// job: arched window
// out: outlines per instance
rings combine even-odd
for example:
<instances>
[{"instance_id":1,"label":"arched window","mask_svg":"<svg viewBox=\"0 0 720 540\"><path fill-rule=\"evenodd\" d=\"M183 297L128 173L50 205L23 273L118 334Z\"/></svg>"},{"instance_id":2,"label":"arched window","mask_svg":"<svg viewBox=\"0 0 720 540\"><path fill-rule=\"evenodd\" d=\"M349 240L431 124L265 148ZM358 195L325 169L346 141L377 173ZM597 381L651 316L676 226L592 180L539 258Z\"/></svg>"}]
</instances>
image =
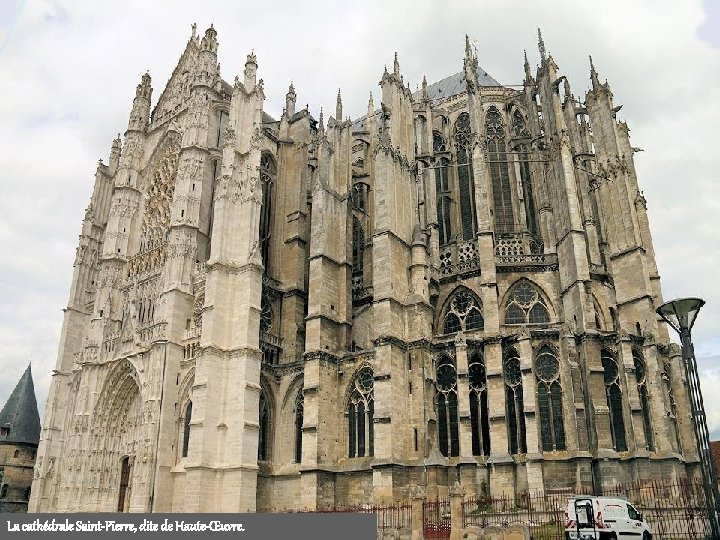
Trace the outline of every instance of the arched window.
<instances>
[{"instance_id":1,"label":"arched window","mask_svg":"<svg viewBox=\"0 0 720 540\"><path fill-rule=\"evenodd\" d=\"M189 442L190 432L190 423L192 411L192 401L188 401L185 407L183 421L183 435L182 450L181 457L188 457Z\"/></svg>"},{"instance_id":2,"label":"arched window","mask_svg":"<svg viewBox=\"0 0 720 540\"><path fill-rule=\"evenodd\" d=\"M676 452L681 453L683 452L679 431L677 415L677 405L671 381L671 369L668 361L664 360L661 374L668 404L668 409L667 413L670 421L671 439L673 445Z\"/></svg>"},{"instance_id":3,"label":"arched window","mask_svg":"<svg viewBox=\"0 0 720 540\"><path fill-rule=\"evenodd\" d=\"M484 328L484 322L480 300L470 291L464 288L462 288L454 293L451 299L447 304L447 311L443 320L443 334L448 334L457 332L461 330L467 331L480 330Z\"/></svg>"},{"instance_id":4,"label":"arched window","mask_svg":"<svg viewBox=\"0 0 720 540\"><path fill-rule=\"evenodd\" d=\"M620 451L626 451L627 447L622 402L622 393L619 378L620 374L618 366L613 354L604 348L601 353L601 360L604 371L604 380L606 391L606 397L610 415L611 429L615 450Z\"/></svg>"},{"instance_id":5,"label":"arched window","mask_svg":"<svg viewBox=\"0 0 720 540\"><path fill-rule=\"evenodd\" d=\"M654 450L654 441L650 411L649 398L646 378L647 372L645 363L641 353L636 350L632 351L635 370L635 374L639 398L643 420L643 426L645 438L645 448L650 451Z\"/></svg>"},{"instance_id":6,"label":"arched window","mask_svg":"<svg viewBox=\"0 0 720 540\"><path fill-rule=\"evenodd\" d=\"M374 428L373 424L374 412L374 397L373 393L374 381L372 368L366 367L360 370L353 381L353 386L348 405L348 457L361 457L373 455L374 440Z\"/></svg>"},{"instance_id":7,"label":"arched window","mask_svg":"<svg viewBox=\"0 0 720 540\"><path fill-rule=\"evenodd\" d=\"M298 393L296 398L295 407L295 463L301 463L302 453L302 432L304 408L304 395L303 388L301 388Z\"/></svg>"},{"instance_id":8,"label":"arched window","mask_svg":"<svg viewBox=\"0 0 720 540\"><path fill-rule=\"evenodd\" d=\"M369 188L368 184L362 182L358 182L353 185L351 192L351 204L353 209L363 212L365 212L367 207L368 202L368 198Z\"/></svg>"},{"instance_id":9,"label":"arched window","mask_svg":"<svg viewBox=\"0 0 720 540\"><path fill-rule=\"evenodd\" d=\"M476 220L474 200L474 186L472 170L472 137L469 114L464 112L458 116L455 125L455 140L457 152L458 190L462 235L465 241L475 238Z\"/></svg>"},{"instance_id":10,"label":"arched window","mask_svg":"<svg viewBox=\"0 0 720 540\"><path fill-rule=\"evenodd\" d=\"M421 115L416 118L416 154L421 155L428 153L429 151L427 143L427 122L424 116Z\"/></svg>"},{"instance_id":11,"label":"arched window","mask_svg":"<svg viewBox=\"0 0 720 540\"><path fill-rule=\"evenodd\" d=\"M357 218L353 216L352 237L352 260L353 268L352 270L353 276L362 275L363 271L363 261L365 238L364 232L362 226Z\"/></svg>"},{"instance_id":12,"label":"arched window","mask_svg":"<svg viewBox=\"0 0 720 540\"><path fill-rule=\"evenodd\" d=\"M445 245L451 241L452 235L451 209L452 199L448 174L449 168L449 160L446 158L441 158L436 164L435 173L437 208L437 216L439 232L439 242L441 246Z\"/></svg>"},{"instance_id":13,"label":"arched window","mask_svg":"<svg viewBox=\"0 0 720 540\"><path fill-rule=\"evenodd\" d=\"M531 169L529 163L529 149L526 142L521 142L516 147L519 164L521 181L523 192L523 197L528 231L537 239L538 235L537 217L532 186L532 180ZM516 110L513 115L513 128L514 136L520 138L529 138L530 134L527 130L524 118L520 112Z\"/></svg>"},{"instance_id":14,"label":"arched window","mask_svg":"<svg viewBox=\"0 0 720 540\"><path fill-rule=\"evenodd\" d=\"M433 151L436 153L443 152L447 151L446 143L444 138L440 132L434 129L433 134Z\"/></svg>"},{"instance_id":15,"label":"arched window","mask_svg":"<svg viewBox=\"0 0 720 540\"><path fill-rule=\"evenodd\" d=\"M506 410L508 430L508 444L510 454L526 453L527 452L522 381L522 376L519 356L515 348L510 347L503 350L503 365L504 373Z\"/></svg>"},{"instance_id":16,"label":"arched window","mask_svg":"<svg viewBox=\"0 0 720 540\"><path fill-rule=\"evenodd\" d=\"M532 284L527 280L523 279L517 283L514 287L506 305L505 314L505 324L546 324L550 322L550 316L545 302L537 287Z\"/></svg>"},{"instance_id":17,"label":"arched window","mask_svg":"<svg viewBox=\"0 0 720 540\"><path fill-rule=\"evenodd\" d=\"M563 419L562 396L562 389L560 383L559 361L554 352L548 345L540 348L536 361L536 367L538 406L542 449L545 451L566 450L566 445Z\"/></svg>"},{"instance_id":18,"label":"arched window","mask_svg":"<svg viewBox=\"0 0 720 540\"><path fill-rule=\"evenodd\" d=\"M260 171L260 175L262 194L262 204L261 208L259 236L261 248L262 262L267 274L269 271L269 245L271 232L272 210L272 194L275 178L276 180L276 167L275 162L271 155L267 153L263 153L261 157Z\"/></svg>"},{"instance_id":19,"label":"arched window","mask_svg":"<svg viewBox=\"0 0 720 540\"><path fill-rule=\"evenodd\" d=\"M493 186L493 194L495 229L496 233L514 232L514 221L511 194L511 189L507 159L504 126L501 115L497 108L493 106L488 109L485 122L486 132L487 158Z\"/></svg>"},{"instance_id":20,"label":"arched window","mask_svg":"<svg viewBox=\"0 0 720 540\"><path fill-rule=\"evenodd\" d=\"M264 390L261 390L259 400L259 426L260 424L258 443L258 461L267 461L269 458L269 442L268 440L270 432L270 413L267 399Z\"/></svg>"},{"instance_id":21,"label":"arched window","mask_svg":"<svg viewBox=\"0 0 720 540\"><path fill-rule=\"evenodd\" d=\"M490 438L488 404L488 397L485 362L481 351L477 350L472 350L468 356L469 368L468 374L470 393L470 414L472 430L472 449L473 455L477 455L490 456Z\"/></svg>"},{"instance_id":22,"label":"arched window","mask_svg":"<svg viewBox=\"0 0 720 540\"><path fill-rule=\"evenodd\" d=\"M443 354L439 359L436 371L436 394L438 427L438 440L440 452L445 456L459 456L459 440L457 394L457 376L454 362L449 355Z\"/></svg>"}]
</instances>

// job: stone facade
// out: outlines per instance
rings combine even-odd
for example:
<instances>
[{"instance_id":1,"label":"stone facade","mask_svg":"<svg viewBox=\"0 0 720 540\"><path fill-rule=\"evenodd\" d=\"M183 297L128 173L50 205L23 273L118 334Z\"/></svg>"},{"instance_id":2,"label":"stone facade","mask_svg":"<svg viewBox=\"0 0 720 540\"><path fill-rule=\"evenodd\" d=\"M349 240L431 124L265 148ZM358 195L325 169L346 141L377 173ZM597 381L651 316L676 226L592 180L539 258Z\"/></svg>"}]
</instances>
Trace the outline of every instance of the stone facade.
<instances>
[{"instance_id":1,"label":"stone facade","mask_svg":"<svg viewBox=\"0 0 720 540\"><path fill-rule=\"evenodd\" d=\"M541 63L534 74L526 60L524 88L505 88L482 70L468 41L461 72L411 93L397 61L381 75L379 109L370 97L367 115L354 121L343 116L341 96L328 123L296 108L297 95L291 84L280 120L263 112L264 93L255 55L248 55L243 76L228 85L219 74L217 33L211 26L201 39L194 31L171 78L151 113L151 79L146 73L138 86L124 138L113 141L108 164L98 165L93 194L84 219L56 367L47 404L30 507L36 511L256 511L409 501L413 486L424 485L427 497L445 496L458 479L468 493L512 494L526 490L569 490L601 484L692 475L697 461L680 358L653 309L662 302L644 197L637 184L627 124L618 120L611 90L591 68L592 88L578 99L539 40Z\"/></svg>"}]
</instances>

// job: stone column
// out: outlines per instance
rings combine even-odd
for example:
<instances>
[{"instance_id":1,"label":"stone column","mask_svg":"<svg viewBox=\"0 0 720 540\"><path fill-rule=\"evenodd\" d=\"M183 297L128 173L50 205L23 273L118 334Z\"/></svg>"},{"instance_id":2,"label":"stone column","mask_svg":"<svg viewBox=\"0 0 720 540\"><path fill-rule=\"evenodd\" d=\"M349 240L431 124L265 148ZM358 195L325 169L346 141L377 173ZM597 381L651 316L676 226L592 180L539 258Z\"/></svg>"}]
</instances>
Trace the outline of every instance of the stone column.
<instances>
[{"instance_id":1,"label":"stone column","mask_svg":"<svg viewBox=\"0 0 720 540\"><path fill-rule=\"evenodd\" d=\"M411 540L423 540L424 514L423 506L426 499L426 486L419 485L415 486L411 494L411 525L412 529L411 536Z\"/></svg>"},{"instance_id":2,"label":"stone column","mask_svg":"<svg viewBox=\"0 0 720 540\"><path fill-rule=\"evenodd\" d=\"M536 406L537 385L533 368L533 351L529 335L526 331L522 331L518 339L517 348L521 364L524 411L526 430L526 466L528 486L528 490L535 492L543 490L542 452L538 434L538 413Z\"/></svg>"},{"instance_id":3,"label":"stone column","mask_svg":"<svg viewBox=\"0 0 720 540\"><path fill-rule=\"evenodd\" d=\"M462 505L465 493L463 487L457 482L450 487L451 525L450 540L461 540L463 537L463 512Z\"/></svg>"}]
</instances>

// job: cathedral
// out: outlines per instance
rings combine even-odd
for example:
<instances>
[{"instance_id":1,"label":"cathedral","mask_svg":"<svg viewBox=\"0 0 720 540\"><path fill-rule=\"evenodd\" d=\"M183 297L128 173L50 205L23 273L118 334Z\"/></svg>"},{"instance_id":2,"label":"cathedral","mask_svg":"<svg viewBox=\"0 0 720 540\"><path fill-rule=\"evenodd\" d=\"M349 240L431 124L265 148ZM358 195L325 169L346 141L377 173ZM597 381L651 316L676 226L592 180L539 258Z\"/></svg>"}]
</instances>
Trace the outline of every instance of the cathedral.
<instances>
[{"instance_id":1,"label":"cathedral","mask_svg":"<svg viewBox=\"0 0 720 540\"><path fill-rule=\"evenodd\" d=\"M444 497L456 482L469 494L513 496L527 491L570 492L624 482L694 477L698 463L680 354L654 310L663 302L644 197L637 181L627 123L619 120L611 89L590 63L590 89L576 95L539 38L539 67L524 63L524 85L505 87L482 69L467 37L447 78L411 91L397 58L381 75L377 102L371 92L366 116L346 118L339 92L334 116L324 119L296 106L297 92L290 83L283 114L277 120L264 111L264 93L256 55L248 54L243 75L228 83L219 73L217 32L211 25L201 37L194 29L166 86L153 104L150 74L141 76L123 136L112 141L108 163L99 162L75 257L73 278L42 428L29 511L225 512L311 510Z\"/></svg>"}]
</instances>

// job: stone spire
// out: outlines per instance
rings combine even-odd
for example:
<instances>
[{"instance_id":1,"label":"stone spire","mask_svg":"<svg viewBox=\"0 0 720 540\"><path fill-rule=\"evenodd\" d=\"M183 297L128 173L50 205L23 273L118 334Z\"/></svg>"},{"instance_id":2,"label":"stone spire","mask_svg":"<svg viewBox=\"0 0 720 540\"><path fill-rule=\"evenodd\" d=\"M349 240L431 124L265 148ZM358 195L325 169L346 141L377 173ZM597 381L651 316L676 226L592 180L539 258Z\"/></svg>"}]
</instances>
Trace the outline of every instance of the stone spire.
<instances>
[{"instance_id":1,"label":"stone spire","mask_svg":"<svg viewBox=\"0 0 720 540\"><path fill-rule=\"evenodd\" d=\"M597 91L601 85L599 81L598 75L596 71L593 63L592 56L589 56L590 66L590 76L592 84L593 91Z\"/></svg>"},{"instance_id":2,"label":"stone spire","mask_svg":"<svg viewBox=\"0 0 720 540\"><path fill-rule=\"evenodd\" d=\"M29 364L0 412L0 443L22 443L38 445L40 437L40 422L30 365Z\"/></svg>"},{"instance_id":3,"label":"stone spire","mask_svg":"<svg viewBox=\"0 0 720 540\"><path fill-rule=\"evenodd\" d=\"M428 102L429 100L428 88L426 76L424 74L423 77L421 91L421 98L423 102Z\"/></svg>"},{"instance_id":4,"label":"stone spire","mask_svg":"<svg viewBox=\"0 0 720 540\"><path fill-rule=\"evenodd\" d=\"M323 110L321 106L319 117L319 123L318 121L319 126L318 129L320 134L324 134L325 132L324 121Z\"/></svg>"},{"instance_id":5,"label":"stone spire","mask_svg":"<svg viewBox=\"0 0 720 540\"><path fill-rule=\"evenodd\" d=\"M394 61L393 72L396 78L400 78L400 67L398 59L398 55L396 51L394 54Z\"/></svg>"},{"instance_id":6,"label":"stone spire","mask_svg":"<svg viewBox=\"0 0 720 540\"><path fill-rule=\"evenodd\" d=\"M197 23L193 23L191 26L191 40L196 40L198 39L197 32Z\"/></svg>"},{"instance_id":7,"label":"stone spire","mask_svg":"<svg viewBox=\"0 0 720 540\"><path fill-rule=\"evenodd\" d=\"M373 116L375 108L374 109L374 104L373 95L370 91L368 104L367 115L368 119Z\"/></svg>"},{"instance_id":8,"label":"stone spire","mask_svg":"<svg viewBox=\"0 0 720 540\"><path fill-rule=\"evenodd\" d=\"M256 56L252 50L251 53L247 56L244 73L244 85L247 92L251 91L255 87L256 81L256 77L258 65Z\"/></svg>"},{"instance_id":9,"label":"stone spire","mask_svg":"<svg viewBox=\"0 0 720 540\"><path fill-rule=\"evenodd\" d=\"M541 58L543 62L546 60L546 50L542 35L541 30L542 29L538 28L538 46Z\"/></svg>"},{"instance_id":10,"label":"stone spire","mask_svg":"<svg viewBox=\"0 0 720 540\"><path fill-rule=\"evenodd\" d=\"M142 77L140 82L136 88L136 95L134 99L129 121L128 126L128 130L146 131L145 130L149 121L151 97L152 93L151 80L150 72L146 72Z\"/></svg>"},{"instance_id":11,"label":"stone spire","mask_svg":"<svg viewBox=\"0 0 720 540\"><path fill-rule=\"evenodd\" d=\"M297 98L293 83L291 82L289 86L288 92L286 95L286 113L287 119L291 117L295 114L296 100Z\"/></svg>"},{"instance_id":12,"label":"stone spire","mask_svg":"<svg viewBox=\"0 0 720 540\"><path fill-rule=\"evenodd\" d=\"M524 50L524 63L525 79L525 83L530 83L533 81L533 77L531 71L530 65L527 56L527 52L528 51Z\"/></svg>"},{"instance_id":13,"label":"stone spire","mask_svg":"<svg viewBox=\"0 0 720 540\"><path fill-rule=\"evenodd\" d=\"M471 43L468 35L466 33L465 40L465 45L464 68L465 76L469 90L472 90L478 87L478 62L477 57Z\"/></svg>"},{"instance_id":14,"label":"stone spire","mask_svg":"<svg viewBox=\"0 0 720 540\"><path fill-rule=\"evenodd\" d=\"M114 174L118 167L120 159L121 153L121 137L118 132L117 138L113 140L110 152L109 162L110 174Z\"/></svg>"},{"instance_id":15,"label":"stone spire","mask_svg":"<svg viewBox=\"0 0 720 540\"><path fill-rule=\"evenodd\" d=\"M343 114L343 107L342 103L341 92L339 88L338 91L336 102L336 112L335 117L338 122L342 122Z\"/></svg>"}]
</instances>

